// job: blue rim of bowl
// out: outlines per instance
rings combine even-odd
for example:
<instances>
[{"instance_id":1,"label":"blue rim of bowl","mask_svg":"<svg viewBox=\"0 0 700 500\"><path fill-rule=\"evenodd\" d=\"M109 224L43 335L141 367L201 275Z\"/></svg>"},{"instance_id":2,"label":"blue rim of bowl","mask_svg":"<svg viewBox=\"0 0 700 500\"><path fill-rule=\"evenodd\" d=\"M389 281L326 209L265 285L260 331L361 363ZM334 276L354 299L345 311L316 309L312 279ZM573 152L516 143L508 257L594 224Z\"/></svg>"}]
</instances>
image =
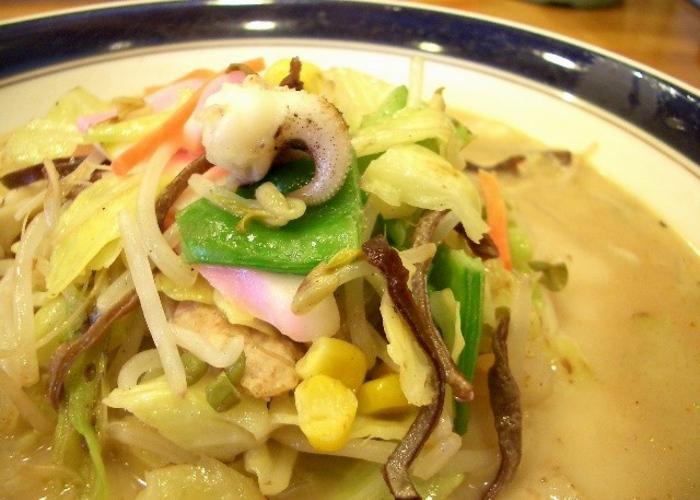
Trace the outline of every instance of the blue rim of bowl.
<instances>
[{"instance_id":1,"label":"blue rim of bowl","mask_svg":"<svg viewBox=\"0 0 700 500\"><path fill-rule=\"evenodd\" d=\"M563 40L496 21L408 4L386 4L357 1L303 0L273 1L255 0L243 3L195 1L185 2L164 2L113 6L36 18L0 26L0 79L84 57L167 44L223 39L290 38L360 42L426 51L432 55L437 47L440 54L497 68L569 93L593 104L640 128L694 162L700 172L700 97L684 87L630 63ZM267 30L250 29L252 22L266 20Z\"/></svg>"}]
</instances>

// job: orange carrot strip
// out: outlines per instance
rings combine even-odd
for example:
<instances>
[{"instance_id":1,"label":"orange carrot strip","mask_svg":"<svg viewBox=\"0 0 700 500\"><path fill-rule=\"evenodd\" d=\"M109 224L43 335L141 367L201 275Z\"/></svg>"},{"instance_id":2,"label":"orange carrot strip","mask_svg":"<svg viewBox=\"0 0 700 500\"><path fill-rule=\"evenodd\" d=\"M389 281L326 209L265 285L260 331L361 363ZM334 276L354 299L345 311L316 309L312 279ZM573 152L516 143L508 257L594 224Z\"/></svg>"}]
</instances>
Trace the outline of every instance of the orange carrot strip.
<instances>
[{"instance_id":1,"label":"orange carrot strip","mask_svg":"<svg viewBox=\"0 0 700 500\"><path fill-rule=\"evenodd\" d=\"M259 57L257 58L246 61L243 63L247 66L253 71L257 73L258 73L264 69L265 69L265 62L263 58Z\"/></svg>"},{"instance_id":2,"label":"orange carrot strip","mask_svg":"<svg viewBox=\"0 0 700 500\"><path fill-rule=\"evenodd\" d=\"M119 175L123 175L130 171L134 166L150 157L165 141L181 142L182 130L183 126L194 110L205 85L203 85L188 98L186 102L174 111L160 126L143 137L138 141L132 145L112 162L112 170Z\"/></svg>"},{"instance_id":3,"label":"orange carrot strip","mask_svg":"<svg viewBox=\"0 0 700 500\"><path fill-rule=\"evenodd\" d=\"M216 76L218 72L208 69L204 68L200 68L191 71L166 84L162 85L158 85L147 87L144 92L146 96L159 90L169 86L186 80L195 79L209 80Z\"/></svg>"},{"instance_id":4,"label":"orange carrot strip","mask_svg":"<svg viewBox=\"0 0 700 500\"><path fill-rule=\"evenodd\" d=\"M489 234L497 247L499 252L499 256L503 263L505 269L510 270L512 266L508 238L507 226L508 222L506 205L501 193L500 187L497 179L494 175L483 170L479 170L479 179L483 194L486 208L487 222L490 228Z\"/></svg>"},{"instance_id":5,"label":"orange carrot strip","mask_svg":"<svg viewBox=\"0 0 700 500\"><path fill-rule=\"evenodd\" d=\"M195 109L206 83L194 92L186 102L177 109L173 113L164 123L132 145L112 162L112 170L119 175L124 175L135 166L149 157L166 141L181 142L181 137L183 126ZM262 70L265 66L263 58L257 58L244 63L256 72ZM209 74L209 81L220 74L207 70L196 70L180 78L186 79L198 71L200 75Z\"/></svg>"}]
</instances>

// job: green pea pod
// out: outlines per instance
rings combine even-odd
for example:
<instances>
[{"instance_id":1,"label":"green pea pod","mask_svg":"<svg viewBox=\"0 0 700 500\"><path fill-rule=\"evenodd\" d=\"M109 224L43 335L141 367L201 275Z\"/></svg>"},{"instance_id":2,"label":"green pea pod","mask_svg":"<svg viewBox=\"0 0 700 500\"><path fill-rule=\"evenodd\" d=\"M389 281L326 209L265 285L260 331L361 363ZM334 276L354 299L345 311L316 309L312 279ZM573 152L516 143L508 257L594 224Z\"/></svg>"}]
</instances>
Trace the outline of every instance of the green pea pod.
<instances>
[{"instance_id":1,"label":"green pea pod","mask_svg":"<svg viewBox=\"0 0 700 500\"><path fill-rule=\"evenodd\" d=\"M450 249L444 245L440 245L434 258L429 280L430 285L437 290L448 288L452 290L455 298L460 304L460 314L461 330L465 345L458 359L458 366L467 379L472 381L479 351L479 345L481 337L484 288L485 276L483 263L477 258L471 258L462 251ZM469 418L469 407L468 403L456 404L455 431L463 435L466 431Z\"/></svg>"},{"instance_id":2,"label":"green pea pod","mask_svg":"<svg viewBox=\"0 0 700 500\"><path fill-rule=\"evenodd\" d=\"M306 274L318 264L329 259L341 250L359 248L362 210L356 162L354 160L348 176L339 192L324 204L308 208L303 216L279 228L268 227L256 221L251 222L243 233L236 229L240 218L204 199L197 200L178 214L177 220L182 238L182 250L185 258L189 263L248 267L283 273ZM272 181L283 194L299 187L313 175L313 162L303 160L273 170L264 181Z\"/></svg>"}]
</instances>

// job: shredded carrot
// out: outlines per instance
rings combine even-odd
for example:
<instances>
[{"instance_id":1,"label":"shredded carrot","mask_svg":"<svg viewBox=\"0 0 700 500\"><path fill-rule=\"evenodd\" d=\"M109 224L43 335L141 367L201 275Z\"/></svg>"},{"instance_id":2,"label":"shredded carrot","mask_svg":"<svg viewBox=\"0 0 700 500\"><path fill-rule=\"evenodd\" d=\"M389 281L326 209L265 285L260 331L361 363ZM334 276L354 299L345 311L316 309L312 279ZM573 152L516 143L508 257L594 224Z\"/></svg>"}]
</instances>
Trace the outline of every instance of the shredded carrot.
<instances>
[{"instance_id":1,"label":"shredded carrot","mask_svg":"<svg viewBox=\"0 0 700 500\"><path fill-rule=\"evenodd\" d=\"M183 126L194 110L205 85L202 85L199 89L192 94L187 101L173 112L160 126L143 137L138 141L132 145L112 162L112 170L119 175L123 175L127 173L136 165L150 157L160 146L166 142L172 142L176 144L181 142L182 130Z\"/></svg>"},{"instance_id":2,"label":"shredded carrot","mask_svg":"<svg viewBox=\"0 0 700 500\"><path fill-rule=\"evenodd\" d=\"M198 68L187 73L164 85L158 85L147 87L144 92L147 95L151 94L159 90L179 82L190 80L199 79L209 81L218 75L218 73L208 68ZM263 58L254 58L243 63L255 72L261 72L265 67L265 63Z\"/></svg>"},{"instance_id":3,"label":"shredded carrot","mask_svg":"<svg viewBox=\"0 0 700 500\"><path fill-rule=\"evenodd\" d=\"M480 170L478 175L484 198L486 208L487 222L490 229L489 233L499 252L499 256L503 263L505 269L510 270L512 266L508 238L507 226L508 222L506 205L501 193L500 187L497 178L493 174Z\"/></svg>"},{"instance_id":4,"label":"shredded carrot","mask_svg":"<svg viewBox=\"0 0 700 500\"><path fill-rule=\"evenodd\" d=\"M258 73L264 69L265 69L265 63L264 58L260 57L258 58L252 59L245 62L243 64L247 66L253 71L257 73Z\"/></svg>"},{"instance_id":5,"label":"shredded carrot","mask_svg":"<svg viewBox=\"0 0 700 500\"><path fill-rule=\"evenodd\" d=\"M144 91L145 95L149 95L157 91L177 83L187 80L193 80L198 79L208 81L217 76L217 72L210 69L200 68L191 71L166 84L147 87Z\"/></svg>"},{"instance_id":6,"label":"shredded carrot","mask_svg":"<svg viewBox=\"0 0 700 500\"><path fill-rule=\"evenodd\" d=\"M182 142L182 131L184 125L196 107L203 90L206 86L206 82L200 87L156 129L147 134L131 146L113 161L112 168L116 174L123 175L130 171L133 167L150 157L164 142L171 142L178 145ZM194 70L176 81L192 78L195 73L200 76L208 75L207 83L220 74L209 70ZM264 61L261 57L244 63L256 72L264 69Z\"/></svg>"}]
</instances>

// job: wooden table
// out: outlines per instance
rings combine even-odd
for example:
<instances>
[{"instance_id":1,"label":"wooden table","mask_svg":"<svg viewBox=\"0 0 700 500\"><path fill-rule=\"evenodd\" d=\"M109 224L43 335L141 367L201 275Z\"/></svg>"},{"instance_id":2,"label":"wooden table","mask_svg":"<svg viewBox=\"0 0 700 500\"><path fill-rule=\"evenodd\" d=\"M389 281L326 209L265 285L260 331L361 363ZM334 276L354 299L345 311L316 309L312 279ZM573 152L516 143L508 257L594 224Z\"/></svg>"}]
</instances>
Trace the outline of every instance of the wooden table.
<instances>
[{"instance_id":1,"label":"wooden table","mask_svg":"<svg viewBox=\"0 0 700 500\"><path fill-rule=\"evenodd\" d=\"M484 14L530 25L560 33L618 53L667 73L700 89L700 8L695 7L687 0L627 0L621 5L602 9L584 10L531 4L520 0L426 0L424 3ZM0 21L22 16L33 15L100 2L81 0L22 0L11 3L3 1L0 7Z\"/></svg>"}]
</instances>

